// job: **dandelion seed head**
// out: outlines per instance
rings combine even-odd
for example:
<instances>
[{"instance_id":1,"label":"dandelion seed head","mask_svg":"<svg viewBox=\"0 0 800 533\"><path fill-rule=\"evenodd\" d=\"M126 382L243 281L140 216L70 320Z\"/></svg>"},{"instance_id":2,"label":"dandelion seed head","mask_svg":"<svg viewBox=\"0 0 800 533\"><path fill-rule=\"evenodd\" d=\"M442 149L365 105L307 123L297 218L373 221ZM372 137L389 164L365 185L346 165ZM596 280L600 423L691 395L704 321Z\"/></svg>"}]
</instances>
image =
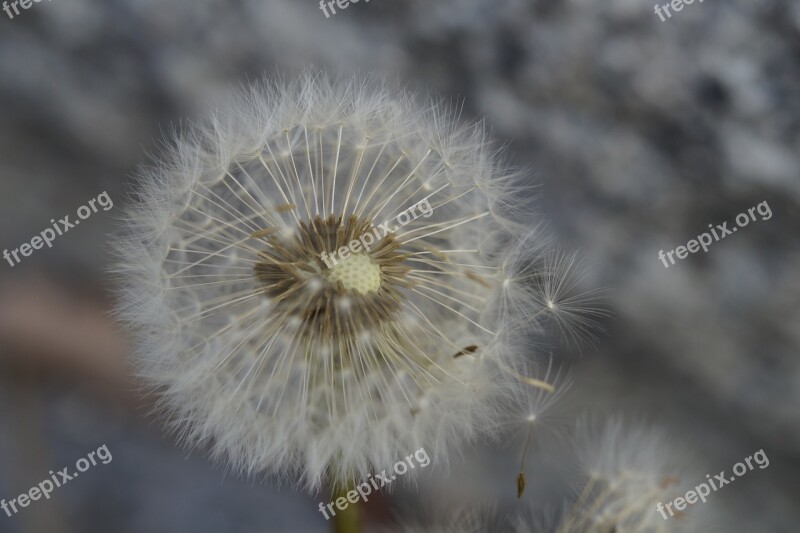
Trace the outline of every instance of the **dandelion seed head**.
<instances>
[{"instance_id":1,"label":"dandelion seed head","mask_svg":"<svg viewBox=\"0 0 800 533\"><path fill-rule=\"evenodd\" d=\"M663 531L664 521L661 515L655 511L657 502L670 502L691 488L693 465L689 454L676 445L662 432L645 426L626 424L621 419L614 419L597 428L585 421L578 428L579 455L586 478L584 486L578 488L579 497L564 520L576 531L593 531L608 530L654 532ZM669 529L677 531L700 531L705 518L701 510L692 509L691 516L685 516L686 520L675 519Z\"/></svg>"},{"instance_id":2,"label":"dandelion seed head","mask_svg":"<svg viewBox=\"0 0 800 533\"><path fill-rule=\"evenodd\" d=\"M209 444L215 456L239 471L290 476L313 488L324 482L348 481L387 467L420 446L436 451L432 460L446 464L449 454L491 426L501 407L494 399L507 393L508 375L502 369L526 355L513 344L520 325L531 319L545 296L537 291L530 273L511 268L523 261L523 247L514 244L532 231L522 213L522 173L505 172L493 156L482 125L462 125L456 112L437 103L421 105L411 96L374 81L342 82L311 72L292 82L266 82L237 93L212 116L174 138L165 156L142 172L137 204L129 210L118 247L121 285L116 312L136 337L136 360L140 376L161 394L176 429L188 444ZM362 245L341 256L341 249Z\"/></svg>"}]
</instances>

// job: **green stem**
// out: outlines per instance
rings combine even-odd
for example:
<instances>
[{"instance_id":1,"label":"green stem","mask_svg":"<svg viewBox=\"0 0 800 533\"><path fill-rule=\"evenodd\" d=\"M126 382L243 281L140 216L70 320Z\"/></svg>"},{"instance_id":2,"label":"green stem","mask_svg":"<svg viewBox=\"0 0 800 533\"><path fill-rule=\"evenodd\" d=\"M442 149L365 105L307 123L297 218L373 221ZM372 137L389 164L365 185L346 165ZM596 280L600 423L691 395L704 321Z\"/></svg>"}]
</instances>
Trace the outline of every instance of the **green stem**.
<instances>
[{"instance_id":1,"label":"green stem","mask_svg":"<svg viewBox=\"0 0 800 533\"><path fill-rule=\"evenodd\" d=\"M360 502L354 504L348 501L345 509L341 510L334 506L336 513L332 518L334 533L359 533L361 530L361 523ZM332 492L332 501L335 503L337 499L342 498L346 499L347 494L352 484L348 485L337 485Z\"/></svg>"}]
</instances>

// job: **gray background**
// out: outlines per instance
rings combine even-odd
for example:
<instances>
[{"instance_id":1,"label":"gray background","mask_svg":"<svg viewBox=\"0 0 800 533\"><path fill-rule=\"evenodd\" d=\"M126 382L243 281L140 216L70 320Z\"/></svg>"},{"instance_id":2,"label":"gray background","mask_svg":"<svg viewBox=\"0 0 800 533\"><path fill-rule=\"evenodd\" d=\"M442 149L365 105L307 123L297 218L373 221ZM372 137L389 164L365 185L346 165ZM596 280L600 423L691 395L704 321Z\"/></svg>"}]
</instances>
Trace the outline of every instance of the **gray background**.
<instances>
[{"instance_id":1,"label":"gray background","mask_svg":"<svg viewBox=\"0 0 800 533\"><path fill-rule=\"evenodd\" d=\"M238 83L278 72L290 77L309 65L342 74L377 72L401 83L463 102L465 120L485 118L513 162L528 167L541 192L540 206L565 249L579 249L589 267L587 286L606 287L610 317L596 347L562 354L575 362L575 385L559 409L567 424L587 408L601 418L620 413L661 426L692 449L699 462L697 482L764 448L771 464L719 492L706 504L721 531L792 531L800 518L800 328L800 248L798 244L800 171L800 4L786 0L696 2L662 23L646 0L376 0L355 4L327 20L313 0L56 0L38 3L12 20L0 11L0 245L12 249L105 190L116 204L15 267L0 263L0 497L11 498L105 443L115 458L11 519L0 513L0 532L202 532L325 531L327 525L315 508L324 495L307 495L269 480L242 480L209 463L203 454L178 449L134 392L124 370L125 342L107 319L107 236L125 199L131 174L170 126L197 115L207 100ZM442 508L449 502L495 501L501 512L518 508L513 492L516 452L485 448L472 452L448 474L433 469L417 489L407 487L368 506L372 524L383 523L393 509ZM773 219L758 222L666 270L656 256L766 199ZM564 481L543 449L529 491L531 504L558 503Z\"/></svg>"}]
</instances>

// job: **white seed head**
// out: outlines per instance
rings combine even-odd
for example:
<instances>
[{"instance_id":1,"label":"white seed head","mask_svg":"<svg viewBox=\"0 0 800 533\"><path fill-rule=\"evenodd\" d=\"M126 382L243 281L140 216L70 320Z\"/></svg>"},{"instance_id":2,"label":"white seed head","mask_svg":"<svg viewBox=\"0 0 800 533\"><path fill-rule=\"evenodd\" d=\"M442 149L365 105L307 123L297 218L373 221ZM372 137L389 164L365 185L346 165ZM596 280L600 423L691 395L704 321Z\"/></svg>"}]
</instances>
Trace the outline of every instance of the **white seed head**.
<instances>
[{"instance_id":1,"label":"white seed head","mask_svg":"<svg viewBox=\"0 0 800 533\"><path fill-rule=\"evenodd\" d=\"M667 529L664 519L657 510L657 504L670 502L691 488L699 473L692 470L692 461L663 432L640 426L627 426L619 419L605 423L600 430L592 429L586 422L579 427L578 438L581 463L587 479L578 499L572 506L558 531L581 532L622 531L659 533L665 531L705 531L704 525L693 509L671 520Z\"/></svg>"},{"instance_id":2,"label":"white seed head","mask_svg":"<svg viewBox=\"0 0 800 533\"><path fill-rule=\"evenodd\" d=\"M117 311L137 337L136 357L141 376L159 390L181 436L189 443L210 443L215 455L242 471L300 475L308 486L361 478L372 469L380 471L419 447L431 450L434 462L446 462L448 451L473 438L498 415L499 403L491 400L505 387L506 371L522 353L508 348L519 325L541 308L542 294L537 293L532 273L514 271L510 282L504 268L532 255L530 248L515 247L531 218L512 219L522 211L519 174L502 172L488 150L481 125L464 127L454 123L455 115L437 104L420 106L410 96L369 81L342 83L313 72L292 83L266 83L238 93L213 116L175 139L165 157L143 173L137 204L129 211L119 247L122 286Z\"/></svg>"}]
</instances>

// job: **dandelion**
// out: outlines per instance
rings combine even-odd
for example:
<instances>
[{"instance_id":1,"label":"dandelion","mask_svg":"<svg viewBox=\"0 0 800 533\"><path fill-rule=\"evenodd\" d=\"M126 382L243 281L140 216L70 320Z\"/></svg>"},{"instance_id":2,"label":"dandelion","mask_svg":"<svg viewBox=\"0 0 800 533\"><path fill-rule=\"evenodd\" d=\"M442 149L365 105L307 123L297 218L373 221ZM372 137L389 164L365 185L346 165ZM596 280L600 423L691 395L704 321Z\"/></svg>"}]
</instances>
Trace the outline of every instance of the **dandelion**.
<instances>
[{"instance_id":1,"label":"dandelion","mask_svg":"<svg viewBox=\"0 0 800 533\"><path fill-rule=\"evenodd\" d=\"M586 423L579 428L580 459L587 481L557 528L555 533L597 533L612 532L663 533L675 531L705 531L697 517L684 516L668 524L657 511L657 503L671 500L684 493L688 486L690 466L685 454L680 454L665 435L658 431L638 426L627 427L619 420L613 420L605 425L600 432L592 431Z\"/></svg>"},{"instance_id":2,"label":"dandelion","mask_svg":"<svg viewBox=\"0 0 800 533\"><path fill-rule=\"evenodd\" d=\"M526 321L538 322L547 311L533 274L513 267L545 247L520 248L531 228L524 209L522 173L502 170L492 155L482 125L460 126L458 114L435 102L421 107L411 96L371 81L343 83L312 72L291 83L264 83L240 92L208 119L173 140L164 157L142 173L136 204L129 210L118 247L121 285L117 314L134 332L139 374L157 391L185 443L210 445L213 455L241 472L292 476L313 490L322 484L345 485L371 471L379 471L423 445L441 466L459 446L474 439L500 415L512 369L531 354L513 347Z\"/></svg>"}]
</instances>

